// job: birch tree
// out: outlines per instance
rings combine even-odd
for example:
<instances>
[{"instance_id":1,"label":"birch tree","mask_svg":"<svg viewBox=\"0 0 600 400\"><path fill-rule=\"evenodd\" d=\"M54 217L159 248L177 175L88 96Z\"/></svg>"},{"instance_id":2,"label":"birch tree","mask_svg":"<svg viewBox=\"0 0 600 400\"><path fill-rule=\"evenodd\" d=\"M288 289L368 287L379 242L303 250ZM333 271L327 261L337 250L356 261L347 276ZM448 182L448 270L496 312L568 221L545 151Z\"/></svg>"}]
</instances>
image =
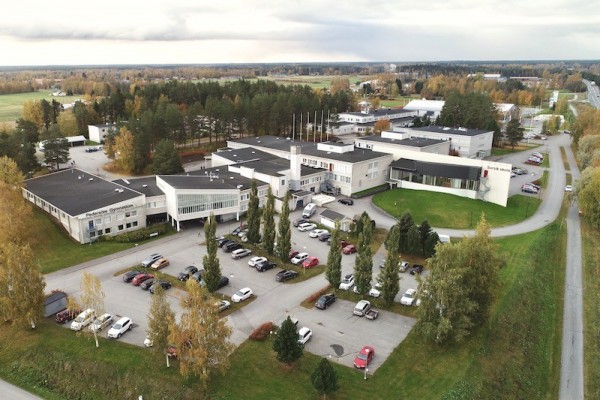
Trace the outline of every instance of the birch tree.
<instances>
[{"instance_id":1,"label":"birch tree","mask_svg":"<svg viewBox=\"0 0 600 400\"><path fill-rule=\"evenodd\" d=\"M152 343L152 350L156 353L165 355L167 367L170 367L169 358L167 351L169 343L170 328L173 324L175 320L175 315L167 300L165 292L161 285L156 285L151 305L148 315L148 325L147 336Z\"/></svg>"},{"instance_id":2,"label":"birch tree","mask_svg":"<svg viewBox=\"0 0 600 400\"><path fill-rule=\"evenodd\" d=\"M81 281L81 289L80 304L83 309L91 309L95 311L96 318L104 314L104 301L105 295L102 289L101 283L98 277L88 272L84 272ZM82 331L84 332L88 331L92 333L95 341L96 347L99 347L99 343L96 330L86 329Z\"/></svg>"}]
</instances>

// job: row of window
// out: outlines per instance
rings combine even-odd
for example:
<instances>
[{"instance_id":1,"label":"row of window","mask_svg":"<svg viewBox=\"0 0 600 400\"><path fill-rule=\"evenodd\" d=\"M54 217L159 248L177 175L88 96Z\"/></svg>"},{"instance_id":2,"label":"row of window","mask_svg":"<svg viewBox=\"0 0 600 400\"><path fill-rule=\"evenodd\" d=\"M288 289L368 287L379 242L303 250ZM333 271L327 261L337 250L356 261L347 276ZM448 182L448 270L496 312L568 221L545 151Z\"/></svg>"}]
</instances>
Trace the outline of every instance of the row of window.
<instances>
[{"instance_id":1,"label":"row of window","mask_svg":"<svg viewBox=\"0 0 600 400\"><path fill-rule=\"evenodd\" d=\"M106 234L107 235L111 233L111 228L105 228L104 230L100 229L96 230L90 230L89 235L91 238L94 237L98 236L98 237ZM134 228L138 226L138 222L137 221L133 221L129 223L118 225L117 230L122 232L125 228L126 229Z\"/></svg>"},{"instance_id":2,"label":"row of window","mask_svg":"<svg viewBox=\"0 0 600 400\"><path fill-rule=\"evenodd\" d=\"M119 221L123 220L125 218L137 217L137 210L133 210L133 211L122 213L118 213L116 216L116 220ZM93 223L95 226L99 226L104 224L108 224L112 222L112 216L104 216L106 217L94 219Z\"/></svg>"},{"instance_id":3,"label":"row of window","mask_svg":"<svg viewBox=\"0 0 600 400\"><path fill-rule=\"evenodd\" d=\"M230 194L181 194L177 196L178 212L180 214L187 214L220 209L225 208L237 207L239 203L239 197L237 193Z\"/></svg>"}]
</instances>

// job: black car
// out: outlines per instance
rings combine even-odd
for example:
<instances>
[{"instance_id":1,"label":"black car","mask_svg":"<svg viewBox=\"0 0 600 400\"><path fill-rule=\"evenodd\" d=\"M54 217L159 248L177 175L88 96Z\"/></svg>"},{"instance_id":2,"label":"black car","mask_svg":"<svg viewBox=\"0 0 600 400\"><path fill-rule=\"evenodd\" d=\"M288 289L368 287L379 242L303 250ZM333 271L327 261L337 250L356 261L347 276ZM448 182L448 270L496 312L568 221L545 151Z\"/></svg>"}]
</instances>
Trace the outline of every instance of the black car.
<instances>
[{"instance_id":1,"label":"black car","mask_svg":"<svg viewBox=\"0 0 600 400\"><path fill-rule=\"evenodd\" d=\"M348 198L343 198L345 199L339 199L338 202L346 205L353 205L353 200Z\"/></svg>"},{"instance_id":2,"label":"black car","mask_svg":"<svg viewBox=\"0 0 600 400\"><path fill-rule=\"evenodd\" d=\"M131 282L136 275L143 274L144 272L145 271L134 270L133 271L129 271L124 274L123 277L123 281L126 282Z\"/></svg>"},{"instance_id":3,"label":"black car","mask_svg":"<svg viewBox=\"0 0 600 400\"><path fill-rule=\"evenodd\" d=\"M326 233L321 234L318 238L319 241L324 242L330 239L331 237L331 233L328 232Z\"/></svg>"},{"instance_id":4,"label":"black car","mask_svg":"<svg viewBox=\"0 0 600 400\"><path fill-rule=\"evenodd\" d=\"M242 248L242 245L236 242L230 242L222 247L223 250L228 253L233 252L231 251L236 250Z\"/></svg>"},{"instance_id":5,"label":"black car","mask_svg":"<svg viewBox=\"0 0 600 400\"><path fill-rule=\"evenodd\" d=\"M147 290L154 284L155 280L154 278L151 278L146 280L140 284L140 288L143 290Z\"/></svg>"},{"instance_id":6,"label":"black car","mask_svg":"<svg viewBox=\"0 0 600 400\"><path fill-rule=\"evenodd\" d=\"M225 277L226 276L221 276L221 277L216 288L219 289L228 285L229 283L229 278ZM203 280L200 280L199 283L201 286L205 286L206 284L207 283Z\"/></svg>"},{"instance_id":7,"label":"black car","mask_svg":"<svg viewBox=\"0 0 600 400\"><path fill-rule=\"evenodd\" d=\"M260 272L263 272L270 269L274 268L276 265L276 263L267 260L265 261L259 262L259 263L255 265L256 270Z\"/></svg>"},{"instance_id":8,"label":"black car","mask_svg":"<svg viewBox=\"0 0 600 400\"><path fill-rule=\"evenodd\" d=\"M191 276L198 271L198 268L194 266L187 266L183 271L178 274L178 279L182 281L187 281L189 278Z\"/></svg>"},{"instance_id":9,"label":"black car","mask_svg":"<svg viewBox=\"0 0 600 400\"><path fill-rule=\"evenodd\" d=\"M282 282L295 278L298 274L299 273L293 270L285 270L278 272L276 275L275 280L279 282Z\"/></svg>"},{"instance_id":10,"label":"black car","mask_svg":"<svg viewBox=\"0 0 600 400\"><path fill-rule=\"evenodd\" d=\"M326 309L332 304L336 301L336 296L333 294L325 294L320 297L315 304L315 307L321 309Z\"/></svg>"},{"instance_id":11,"label":"black car","mask_svg":"<svg viewBox=\"0 0 600 400\"><path fill-rule=\"evenodd\" d=\"M410 269L410 273L411 275L420 274L422 273L424 269L423 265L420 265L416 264Z\"/></svg>"},{"instance_id":12,"label":"black car","mask_svg":"<svg viewBox=\"0 0 600 400\"><path fill-rule=\"evenodd\" d=\"M229 243L234 243L236 242L230 239L224 238L222 238L217 240L218 247L222 248Z\"/></svg>"},{"instance_id":13,"label":"black car","mask_svg":"<svg viewBox=\"0 0 600 400\"><path fill-rule=\"evenodd\" d=\"M161 280L157 280L149 289L150 294L154 294L155 288L159 285L161 286L163 290L168 290L172 286L169 282Z\"/></svg>"},{"instance_id":14,"label":"black car","mask_svg":"<svg viewBox=\"0 0 600 400\"><path fill-rule=\"evenodd\" d=\"M245 224L244 224L235 228L231 233L231 234L236 236L243 230L247 228Z\"/></svg>"},{"instance_id":15,"label":"black car","mask_svg":"<svg viewBox=\"0 0 600 400\"><path fill-rule=\"evenodd\" d=\"M298 227L300 224L310 222L310 220L304 218L300 218L293 221L293 225L294 227Z\"/></svg>"}]
</instances>

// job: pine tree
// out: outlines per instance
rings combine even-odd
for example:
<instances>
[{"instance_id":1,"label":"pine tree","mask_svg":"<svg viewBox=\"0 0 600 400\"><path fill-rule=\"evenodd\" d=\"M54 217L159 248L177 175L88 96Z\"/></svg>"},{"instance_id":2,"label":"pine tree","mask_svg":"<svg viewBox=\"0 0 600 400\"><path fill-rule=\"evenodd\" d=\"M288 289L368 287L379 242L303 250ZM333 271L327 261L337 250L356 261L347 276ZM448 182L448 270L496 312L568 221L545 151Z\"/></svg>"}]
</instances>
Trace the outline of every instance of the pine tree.
<instances>
[{"instance_id":1,"label":"pine tree","mask_svg":"<svg viewBox=\"0 0 600 400\"><path fill-rule=\"evenodd\" d=\"M69 144L66 138L52 138L47 140L44 144L44 161L50 165L54 164L56 169L59 170L61 163L66 163L69 159Z\"/></svg>"},{"instance_id":2,"label":"pine tree","mask_svg":"<svg viewBox=\"0 0 600 400\"><path fill-rule=\"evenodd\" d=\"M289 190L284 197L283 201L282 210L279 219L276 251L276 255L282 260L289 260L289 253L291 249L291 229L289 215L290 215L289 202L291 196Z\"/></svg>"},{"instance_id":3,"label":"pine tree","mask_svg":"<svg viewBox=\"0 0 600 400\"><path fill-rule=\"evenodd\" d=\"M160 285L157 285L154 292L150 309L148 315L148 327L147 336L152 343L152 351L159 354L164 354L166 359L167 367L169 367L169 358L167 353L167 349L169 344L168 338L170 333L170 326L174 323L175 315L167 300L165 292Z\"/></svg>"},{"instance_id":4,"label":"pine tree","mask_svg":"<svg viewBox=\"0 0 600 400\"><path fill-rule=\"evenodd\" d=\"M355 285L359 293L364 295L370 290L372 275L372 251L370 247L370 243L372 238L372 226L370 218L367 216L361 217L363 230L359 237L358 253L355 264L354 273Z\"/></svg>"},{"instance_id":5,"label":"pine tree","mask_svg":"<svg viewBox=\"0 0 600 400\"><path fill-rule=\"evenodd\" d=\"M219 259L217 255L217 243L215 239L216 231L216 220L213 213L211 213L204 227L207 249L207 253L203 258L203 266L205 271L203 275L203 279L209 292L213 292L218 289L218 285L221 277L221 271Z\"/></svg>"},{"instance_id":6,"label":"pine tree","mask_svg":"<svg viewBox=\"0 0 600 400\"><path fill-rule=\"evenodd\" d=\"M324 397L322 398L327 398L327 394L337 391L339 387L337 380L337 375L335 371L332 366L326 358L322 358L321 360L311 375L311 381L314 388Z\"/></svg>"},{"instance_id":7,"label":"pine tree","mask_svg":"<svg viewBox=\"0 0 600 400\"><path fill-rule=\"evenodd\" d=\"M267 197L267 202L265 207L262 212L263 228L263 246L269 255L273 255L274 251L274 245L276 232L274 216L275 212L274 205L275 199L269 185Z\"/></svg>"},{"instance_id":8,"label":"pine tree","mask_svg":"<svg viewBox=\"0 0 600 400\"><path fill-rule=\"evenodd\" d=\"M426 241L424 248L424 256L427 258L431 257L435 254L435 250L436 246L440 241L438 234L434 231L429 235L429 236Z\"/></svg>"},{"instance_id":9,"label":"pine tree","mask_svg":"<svg viewBox=\"0 0 600 400\"><path fill-rule=\"evenodd\" d=\"M424 220L419 226L418 228L421 247L421 253L419 253L426 257L427 257L426 251L426 244L428 239L431 235L432 233L432 229L427 220Z\"/></svg>"},{"instance_id":10,"label":"pine tree","mask_svg":"<svg viewBox=\"0 0 600 400\"><path fill-rule=\"evenodd\" d=\"M258 243L260 240L260 213L258 193L256 180L253 180L252 183L247 213L247 223L248 231L246 236L249 243Z\"/></svg>"},{"instance_id":11,"label":"pine tree","mask_svg":"<svg viewBox=\"0 0 600 400\"><path fill-rule=\"evenodd\" d=\"M327 262L326 274L326 278L333 288L334 292L339 286L341 282L342 269L341 268L342 253L339 245L340 239L340 226L339 221L336 221L334 230L333 230L331 238L331 245L329 251Z\"/></svg>"},{"instance_id":12,"label":"pine tree","mask_svg":"<svg viewBox=\"0 0 600 400\"><path fill-rule=\"evenodd\" d=\"M395 297L399 291L400 288L399 283L399 273L398 264L400 227L396 224L391 228L389 246L384 268L379 277L379 281L382 286L382 297L386 305L389 306L394 302Z\"/></svg>"},{"instance_id":13,"label":"pine tree","mask_svg":"<svg viewBox=\"0 0 600 400\"><path fill-rule=\"evenodd\" d=\"M288 364L290 364L299 359L303 353L303 346L298 341L298 335L295 324L291 320L289 316L281 325L273 343L273 348L277 355L277 359L281 362Z\"/></svg>"},{"instance_id":14,"label":"pine tree","mask_svg":"<svg viewBox=\"0 0 600 400\"><path fill-rule=\"evenodd\" d=\"M415 225L411 214L407 212L402 215L399 222L398 222L400 230L399 244L399 248L400 252L405 253L403 252L408 252L409 245L408 240L408 233L411 227Z\"/></svg>"},{"instance_id":15,"label":"pine tree","mask_svg":"<svg viewBox=\"0 0 600 400\"><path fill-rule=\"evenodd\" d=\"M173 142L167 139L163 139L157 144L153 159L152 168L153 173L156 174L167 175L180 173L184 171L178 154Z\"/></svg>"},{"instance_id":16,"label":"pine tree","mask_svg":"<svg viewBox=\"0 0 600 400\"><path fill-rule=\"evenodd\" d=\"M420 239L418 227L416 225L412 225L409 230L407 235L406 242L406 253L414 255L420 255L422 251L422 247Z\"/></svg>"}]
</instances>

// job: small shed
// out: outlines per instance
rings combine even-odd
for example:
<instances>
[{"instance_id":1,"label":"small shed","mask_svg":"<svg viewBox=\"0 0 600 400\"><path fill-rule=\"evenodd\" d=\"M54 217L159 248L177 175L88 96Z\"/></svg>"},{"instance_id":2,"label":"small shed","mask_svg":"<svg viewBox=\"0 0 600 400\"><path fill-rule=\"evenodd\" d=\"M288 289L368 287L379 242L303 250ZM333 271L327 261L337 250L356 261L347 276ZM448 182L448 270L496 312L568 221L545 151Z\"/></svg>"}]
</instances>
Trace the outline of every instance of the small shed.
<instances>
[{"instance_id":1,"label":"small shed","mask_svg":"<svg viewBox=\"0 0 600 400\"><path fill-rule=\"evenodd\" d=\"M50 294L46 296L44 306L44 317L48 317L55 314L60 311L64 310L67 306L67 294L62 291L55 291Z\"/></svg>"},{"instance_id":2,"label":"small shed","mask_svg":"<svg viewBox=\"0 0 600 400\"><path fill-rule=\"evenodd\" d=\"M340 230L348 232L351 230L352 219L344 215L330 209L326 209L320 213L321 221L319 222L323 225L333 229L335 226L336 221L339 221L340 226Z\"/></svg>"}]
</instances>

